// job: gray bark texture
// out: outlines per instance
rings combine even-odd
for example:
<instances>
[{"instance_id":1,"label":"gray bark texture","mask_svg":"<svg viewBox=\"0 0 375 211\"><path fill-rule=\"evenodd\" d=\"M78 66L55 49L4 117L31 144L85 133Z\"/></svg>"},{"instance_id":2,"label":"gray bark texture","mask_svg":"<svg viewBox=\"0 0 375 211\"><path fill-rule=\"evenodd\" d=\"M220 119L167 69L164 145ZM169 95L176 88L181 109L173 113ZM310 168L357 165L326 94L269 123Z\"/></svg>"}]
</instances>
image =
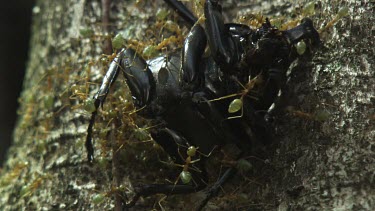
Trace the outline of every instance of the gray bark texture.
<instances>
[{"instance_id":1,"label":"gray bark texture","mask_svg":"<svg viewBox=\"0 0 375 211\"><path fill-rule=\"evenodd\" d=\"M137 116L132 105L123 77L120 75L98 116L94 129L95 149L95 163L87 164L84 144L90 114L84 109L86 100L94 94L104 75L110 58L101 54L111 54L108 39L119 32L124 36L127 46L140 47L158 43L170 33L186 35L188 30L175 13L170 12L164 20L154 14L159 10L170 11L163 1L87 0L48 1L39 0L33 11L33 33L23 94L20 98L19 122L14 134L14 140L0 178L0 210L120 210L121 199L132 198L134 185L154 182L173 184L182 168L171 165L166 165L159 160L168 161L168 157L154 143L145 132L147 121ZM274 143L266 147L262 156L248 158L253 166L252 170L238 173L224 185L218 196L209 201L206 210L375 210L375 97L374 56L375 52L374 3L369 1L333 1L324 0L316 2L315 14L309 15L319 30L335 17L340 8L346 6L350 13L320 35L323 42L321 47L297 60L291 67L291 74L278 103L282 109L276 109L274 125L275 135ZM295 18L308 1L303 0L293 3L283 0L270 2L222 0L226 21L232 21L240 14L262 14L268 17ZM184 195L168 196L158 195L140 199L134 210L191 210L202 197L203 192ZM208 164L211 183L217 179L221 164L215 160ZM169 40L168 50L181 46L179 41ZM179 28L162 29L157 23L168 23ZM198 15L201 8L198 4Z\"/></svg>"}]
</instances>

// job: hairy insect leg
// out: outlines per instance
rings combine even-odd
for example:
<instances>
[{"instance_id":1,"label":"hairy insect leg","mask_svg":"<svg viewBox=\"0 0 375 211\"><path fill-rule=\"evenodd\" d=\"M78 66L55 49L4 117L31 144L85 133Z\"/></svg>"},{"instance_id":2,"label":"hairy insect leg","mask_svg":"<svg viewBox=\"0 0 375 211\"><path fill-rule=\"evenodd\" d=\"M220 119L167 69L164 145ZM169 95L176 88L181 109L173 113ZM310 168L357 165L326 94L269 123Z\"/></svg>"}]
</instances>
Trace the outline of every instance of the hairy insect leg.
<instances>
[{"instance_id":1,"label":"hairy insect leg","mask_svg":"<svg viewBox=\"0 0 375 211\"><path fill-rule=\"evenodd\" d=\"M201 58L204 52L207 42L206 35L203 28L198 24L193 27L185 40L184 45L182 52L182 69L181 67L182 75L182 81L188 86L185 88L189 89L189 88L193 89L200 85L203 82L199 79L203 78L203 72L200 72L201 68L199 67Z\"/></svg>"},{"instance_id":2,"label":"hairy insect leg","mask_svg":"<svg viewBox=\"0 0 375 211\"><path fill-rule=\"evenodd\" d=\"M163 0L168 4L175 10L176 10L179 15L187 22L191 25L194 25L197 21L197 19L187 7L179 1L175 0Z\"/></svg>"},{"instance_id":3,"label":"hairy insect leg","mask_svg":"<svg viewBox=\"0 0 375 211\"><path fill-rule=\"evenodd\" d=\"M119 62L122 58L124 49L117 54L117 55L111 63L107 72L103 79L102 83L97 93L93 96L95 109L92 113L89 124L87 132L86 140L85 145L87 152L87 157L89 162L91 162L94 158L94 150L92 142L92 134L93 126L95 122L95 118L97 113L97 109L101 106L102 106L108 94L109 90L111 86L118 76Z\"/></svg>"}]
</instances>

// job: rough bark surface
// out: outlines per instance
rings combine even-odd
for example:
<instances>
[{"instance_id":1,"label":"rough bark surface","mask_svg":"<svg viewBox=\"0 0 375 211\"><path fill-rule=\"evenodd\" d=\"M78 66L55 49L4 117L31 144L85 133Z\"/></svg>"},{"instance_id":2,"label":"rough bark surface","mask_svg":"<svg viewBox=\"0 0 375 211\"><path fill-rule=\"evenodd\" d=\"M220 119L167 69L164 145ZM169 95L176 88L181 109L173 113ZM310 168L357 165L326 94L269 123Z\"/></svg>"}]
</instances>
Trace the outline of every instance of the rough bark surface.
<instances>
[{"instance_id":1,"label":"rough bark surface","mask_svg":"<svg viewBox=\"0 0 375 211\"><path fill-rule=\"evenodd\" d=\"M123 79L118 80L96 122L96 161L90 166L86 161L86 152L83 146L90 114L83 109L85 100L94 94L106 70L103 52L108 52L108 39L105 33L122 33L127 40L134 39L142 43L151 37L150 30L157 20L155 16L157 10L168 8L162 1L126 1L113 0L45 1L39 0L34 9L32 47L22 95L18 125L14 133L14 142L0 178L0 210L85 210L120 209L121 196L115 193L121 190L132 196L132 184L174 181L181 169L159 163L159 159L167 159L161 150L154 145L137 125L145 124L143 120L128 112L133 109ZM315 13L311 17L318 28L322 27L334 17L339 9L344 6L349 7L349 14L322 34L323 45L312 54L304 56L293 64L289 80L278 104L289 109L277 109L274 122L276 137L274 143L266 148L267 154L261 159L251 159L254 167L253 171L237 175L223 187L223 191L207 205L206 210L240 209L277 210L375 210L375 95L374 59L375 51L374 4L368 1L319 1ZM305 6L306 0L294 5L281 0L268 3L261 1L237 1L228 0L222 1L227 20L232 20L241 12L250 11L268 16L279 16L290 17L298 6ZM159 195L140 200L134 210L167 209L190 209L202 193L165 197ZM189 30L171 12L167 18L180 25L183 34Z\"/></svg>"}]
</instances>

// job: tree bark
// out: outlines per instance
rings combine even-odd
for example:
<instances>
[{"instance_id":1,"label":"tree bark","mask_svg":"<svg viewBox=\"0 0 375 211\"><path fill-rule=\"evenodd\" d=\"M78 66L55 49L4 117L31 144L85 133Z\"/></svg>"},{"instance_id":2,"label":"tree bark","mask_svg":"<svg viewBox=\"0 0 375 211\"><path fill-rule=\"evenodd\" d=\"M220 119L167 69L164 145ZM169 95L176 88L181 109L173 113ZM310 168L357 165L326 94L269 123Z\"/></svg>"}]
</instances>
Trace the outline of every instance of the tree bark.
<instances>
[{"instance_id":1,"label":"tree bark","mask_svg":"<svg viewBox=\"0 0 375 211\"><path fill-rule=\"evenodd\" d=\"M120 209L122 196L117 194L120 190L126 193L126 197L132 198L132 185L145 183L174 181L180 171L179 167L167 166L158 161L169 159L142 131L146 121L129 112L133 111L128 90L120 75L98 116L95 127L96 161L91 165L87 163L84 143L90 114L84 110L86 100L95 93L108 65L103 53L109 54L110 44L106 33L122 33L130 46L151 45L147 41L153 38L155 43L161 42L159 31L154 31L159 20L155 15L158 9L169 10L163 1L127 1L114 0L45 1L39 0L34 9L30 57L21 98L18 125L14 133L14 140L0 179L0 210L85 210ZM267 153L260 159L249 159L254 166L251 172L239 173L223 187L222 191L206 205L206 210L240 209L277 210L375 210L375 123L374 34L374 4L366 1L323 1L316 2L315 14L311 16L317 28L321 28L333 18L342 6L349 7L349 14L336 23L336 25L322 33L322 46L313 53L302 57L292 65L288 83L283 89L274 118L275 142L265 148ZM226 0L222 2L227 21L232 21L237 15L250 10L268 17L277 16L290 17L299 10L291 9L304 6L306 2L295 5L282 1L271 3L261 1L251 2ZM134 209L182 209L186 210L192 208L197 197L201 197L201 193L165 197L158 195L140 200ZM172 11L166 18L180 26L181 33L186 35L188 30ZM171 41L169 50L182 44L177 41ZM221 164L216 164L213 168L219 169ZM211 182L215 181L215 176L211 176Z\"/></svg>"}]
</instances>

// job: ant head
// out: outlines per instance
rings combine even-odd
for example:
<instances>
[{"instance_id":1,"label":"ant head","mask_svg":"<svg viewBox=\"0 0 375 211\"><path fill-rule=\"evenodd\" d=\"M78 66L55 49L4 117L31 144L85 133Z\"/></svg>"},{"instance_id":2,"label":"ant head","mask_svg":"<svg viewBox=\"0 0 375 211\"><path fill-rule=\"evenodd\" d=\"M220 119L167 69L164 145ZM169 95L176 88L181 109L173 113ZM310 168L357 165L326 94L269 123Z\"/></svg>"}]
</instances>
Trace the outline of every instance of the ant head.
<instances>
[{"instance_id":1,"label":"ant head","mask_svg":"<svg viewBox=\"0 0 375 211\"><path fill-rule=\"evenodd\" d=\"M197 147L191 146L187 149L187 155L191 157L195 156L198 149Z\"/></svg>"}]
</instances>

